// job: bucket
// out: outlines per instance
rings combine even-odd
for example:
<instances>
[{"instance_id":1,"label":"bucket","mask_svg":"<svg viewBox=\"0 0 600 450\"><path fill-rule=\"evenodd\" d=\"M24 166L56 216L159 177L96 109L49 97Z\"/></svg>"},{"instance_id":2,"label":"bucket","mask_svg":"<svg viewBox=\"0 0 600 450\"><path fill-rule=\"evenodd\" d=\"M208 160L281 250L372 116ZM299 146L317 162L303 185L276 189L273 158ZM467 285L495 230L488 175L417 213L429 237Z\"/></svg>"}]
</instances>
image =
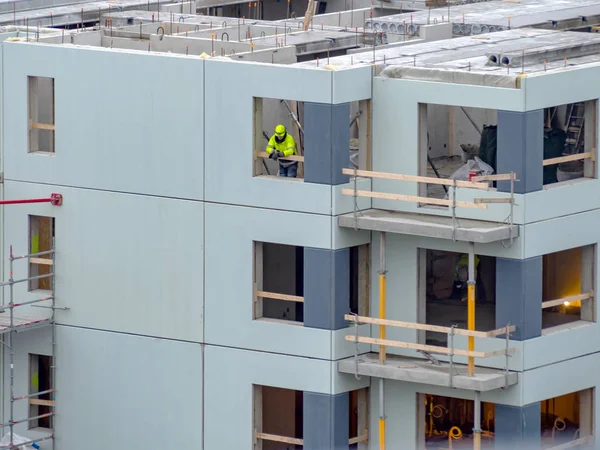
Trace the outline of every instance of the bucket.
<instances>
[{"instance_id":1,"label":"bucket","mask_svg":"<svg viewBox=\"0 0 600 450\"><path fill-rule=\"evenodd\" d=\"M559 164L557 170L557 178L558 182L566 181L574 179L581 178L584 176L584 165L583 161L572 161Z\"/></svg>"}]
</instances>

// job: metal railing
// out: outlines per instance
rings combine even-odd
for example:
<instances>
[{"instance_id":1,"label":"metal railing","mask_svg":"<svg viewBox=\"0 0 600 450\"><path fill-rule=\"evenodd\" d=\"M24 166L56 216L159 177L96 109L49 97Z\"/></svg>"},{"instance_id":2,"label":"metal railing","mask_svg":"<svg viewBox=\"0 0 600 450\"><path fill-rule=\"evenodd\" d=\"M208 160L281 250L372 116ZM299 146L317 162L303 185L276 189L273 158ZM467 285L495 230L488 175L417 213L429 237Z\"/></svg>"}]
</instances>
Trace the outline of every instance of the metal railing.
<instances>
[{"instance_id":1,"label":"metal railing","mask_svg":"<svg viewBox=\"0 0 600 450\"><path fill-rule=\"evenodd\" d=\"M412 342L400 341L359 336L357 332L345 336L345 340L357 343L362 343L380 346L381 357L380 362L385 363L386 357L386 347L390 347L410 349L431 354L440 354L449 356L449 386L453 388L454 364L454 356L460 356L484 359L492 357L505 356L506 360L504 370L507 378L506 385L508 385L508 358L517 350L510 347L510 334L516 330L515 325L508 325L504 327L486 332L465 330L455 326L449 327L367 317L350 314L346 314L344 319L356 326L363 324L386 326L448 334L449 347L421 344ZM494 338L505 334L505 349L485 352L457 349L453 340L456 335L481 338ZM358 353L354 356L358 362Z\"/></svg>"},{"instance_id":2,"label":"metal railing","mask_svg":"<svg viewBox=\"0 0 600 450\"><path fill-rule=\"evenodd\" d=\"M516 180L516 173L501 174L473 177L471 181L458 180L429 177L362 170L354 169L342 169L342 173L353 177L354 189L342 189L342 195L353 196L355 205L354 214L355 220L357 220L357 197L365 197L400 201L413 202L426 205L445 206L450 209L452 217L453 238L457 227L456 208L487 209L489 204L510 204L510 211L508 217L503 223L507 223L510 227L510 241L513 242L512 229L515 203L514 190L514 184ZM448 199L433 198L429 197L358 190L357 181L359 177L403 181L448 186L451 190ZM489 183L495 181L510 181L510 198L474 198L472 202L468 201L460 201L456 199L456 188L464 188L488 191L492 189Z\"/></svg>"}]
</instances>

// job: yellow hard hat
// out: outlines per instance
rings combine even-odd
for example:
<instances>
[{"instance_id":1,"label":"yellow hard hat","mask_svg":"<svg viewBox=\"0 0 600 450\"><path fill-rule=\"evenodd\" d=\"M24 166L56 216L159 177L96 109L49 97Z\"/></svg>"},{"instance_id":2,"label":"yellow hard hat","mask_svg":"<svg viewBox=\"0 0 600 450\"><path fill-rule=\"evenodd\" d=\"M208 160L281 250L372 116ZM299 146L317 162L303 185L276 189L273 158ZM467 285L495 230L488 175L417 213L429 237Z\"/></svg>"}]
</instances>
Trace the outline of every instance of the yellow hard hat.
<instances>
[{"instance_id":1,"label":"yellow hard hat","mask_svg":"<svg viewBox=\"0 0 600 450\"><path fill-rule=\"evenodd\" d=\"M275 130L275 134L279 136L279 137L283 137L283 136L286 132L286 127L280 124L276 126Z\"/></svg>"}]
</instances>

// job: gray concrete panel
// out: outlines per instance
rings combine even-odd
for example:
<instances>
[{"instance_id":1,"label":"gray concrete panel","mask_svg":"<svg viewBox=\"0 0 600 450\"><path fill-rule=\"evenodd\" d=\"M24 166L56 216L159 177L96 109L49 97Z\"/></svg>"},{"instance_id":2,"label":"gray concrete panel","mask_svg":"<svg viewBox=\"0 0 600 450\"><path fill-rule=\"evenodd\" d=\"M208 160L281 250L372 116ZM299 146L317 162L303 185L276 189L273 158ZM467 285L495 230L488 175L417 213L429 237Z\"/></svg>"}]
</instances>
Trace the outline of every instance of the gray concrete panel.
<instances>
[{"instance_id":1,"label":"gray concrete panel","mask_svg":"<svg viewBox=\"0 0 600 450\"><path fill-rule=\"evenodd\" d=\"M303 397L303 438L304 442L303 449L308 450L321 450L325 449L336 450L347 450L349 447L348 441L349 437L349 393L344 393L336 395L331 395L308 392L304 392Z\"/></svg>"},{"instance_id":2,"label":"gray concrete panel","mask_svg":"<svg viewBox=\"0 0 600 450\"><path fill-rule=\"evenodd\" d=\"M350 116L350 103L343 103L345 104L332 105L331 124L331 138L332 136L331 149L332 154L331 157L331 184L336 185L347 183L349 182L349 176L342 174L342 168L350 168L350 156L349 152L350 146L350 130L349 126Z\"/></svg>"},{"instance_id":3,"label":"gray concrete panel","mask_svg":"<svg viewBox=\"0 0 600 450\"><path fill-rule=\"evenodd\" d=\"M200 344L64 326L57 326L56 390L56 422L57 448L68 450L82 449L101 450L112 447L121 449L138 448L158 449L184 448L193 442L193 448L201 450L203 446L198 424L202 423L203 385L203 349ZM82 409L82 396L91 407ZM141 411L153 411L148 414Z\"/></svg>"},{"instance_id":4,"label":"gray concrete panel","mask_svg":"<svg viewBox=\"0 0 600 450\"><path fill-rule=\"evenodd\" d=\"M495 404L495 450L511 450L518 449L535 450L540 448L541 440L541 416L540 403L535 403L519 407Z\"/></svg>"},{"instance_id":5,"label":"gray concrete panel","mask_svg":"<svg viewBox=\"0 0 600 450\"><path fill-rule=\"evenodd\" d=\"M349 249L331 250L312 248L304 248L304 327L334 330L348 327L343 317L349 310L349 272L350 254Z\"/></svg>"},{"instance_id":6,"label":"gray concrete panel","mask_svg":"<svg viewBox=\"0 0 600 450\"><path fill-rule=\"evenodd\" d=\"M542 311L541 307L542 297L542 256L523 260L497 258L496 263L496 329L508 325L516 325L516 331L511 335L511 339L518 340L525 340L541 336L542 322Z\"/></svg>"},{"instance_id":7,"label":"gray concrete panel","mask_svg":"<svg viewBox=\"0 0 600 450\"><path fill-rule=\"evenodd\" d=\"M332 108L331 104L313 103L306 102L304 106L304 154L305 158L304 169L305 182L323 184L331 184L332 162L331 142L332 140L331 132L332 128Z\"/></svg>"},{"instance_id":8,"label":"gray concrete panel","mask_svg":"<svg viewBox=\"0 0 600 450\"><path fill-rule=\"evenodd\" d=\"M543 186L543 148L544 144L543 129L543 110L524 112L498 111L497 173L504 174L512 171L516 173L518 180L515 184L515 192L522 194L541 190ZM498 182L498 190L502 192L510 192L510 182Z\"/></svg>"}]
</instances>

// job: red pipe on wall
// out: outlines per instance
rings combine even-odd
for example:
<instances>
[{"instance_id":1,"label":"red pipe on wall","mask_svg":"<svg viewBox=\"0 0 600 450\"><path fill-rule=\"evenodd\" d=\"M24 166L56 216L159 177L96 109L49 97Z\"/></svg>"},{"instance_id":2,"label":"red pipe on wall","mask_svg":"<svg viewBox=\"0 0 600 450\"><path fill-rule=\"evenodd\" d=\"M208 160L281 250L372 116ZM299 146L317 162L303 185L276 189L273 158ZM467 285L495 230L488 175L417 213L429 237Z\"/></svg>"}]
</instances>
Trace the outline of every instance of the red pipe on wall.
<instances>
[{"instance_id":1,"label":"red pipe on wall","mask_svg":"<svg viewBox=\"0 0 600 450\"><path fill-rule=\"evenodd\" d=\"M55 206L62 206L63 198L62 194L52 193L50 198L38 198L34 199L14 200L8 200L0 201L0 205L18 204L37 203L50 203Z\"/></svg>"}]
</instances>

